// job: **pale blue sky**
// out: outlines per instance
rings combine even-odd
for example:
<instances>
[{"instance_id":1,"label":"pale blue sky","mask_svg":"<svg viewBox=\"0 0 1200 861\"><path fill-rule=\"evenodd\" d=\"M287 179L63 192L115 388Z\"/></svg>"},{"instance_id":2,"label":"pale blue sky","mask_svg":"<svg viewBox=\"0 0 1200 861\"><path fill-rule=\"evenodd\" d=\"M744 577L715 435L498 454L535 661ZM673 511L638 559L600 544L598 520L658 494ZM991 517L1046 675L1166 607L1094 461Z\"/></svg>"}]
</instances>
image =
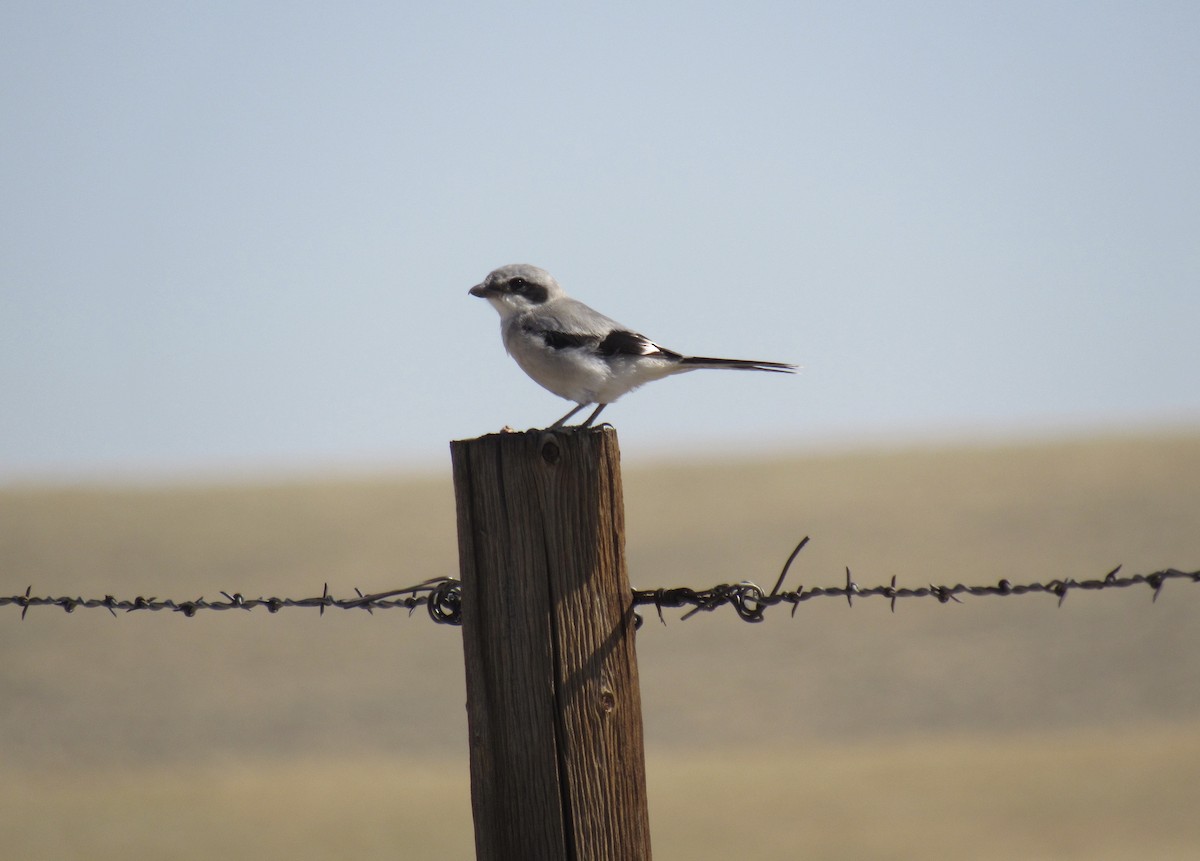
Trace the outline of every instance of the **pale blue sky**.
<instances>
[{"instance_id":1,"label":"pale blue sky","mask_svg":"<svg viewBox=\"0 0 1200 861\"><path fill-rule=\"evenodd\" d=\"M550 423L569 406L527 380L502 352L494 310L465 292L495 266L520 260L548 267L572 294L676 350L802 363L802 376L697 373L652 385L607 409L627 457L898 440L1200 424L1200 3L752 3L726 4L67 3L7 1L0 8L0 480L415 465L445 468L448 439Z\"/></svg>"}]
</instances>

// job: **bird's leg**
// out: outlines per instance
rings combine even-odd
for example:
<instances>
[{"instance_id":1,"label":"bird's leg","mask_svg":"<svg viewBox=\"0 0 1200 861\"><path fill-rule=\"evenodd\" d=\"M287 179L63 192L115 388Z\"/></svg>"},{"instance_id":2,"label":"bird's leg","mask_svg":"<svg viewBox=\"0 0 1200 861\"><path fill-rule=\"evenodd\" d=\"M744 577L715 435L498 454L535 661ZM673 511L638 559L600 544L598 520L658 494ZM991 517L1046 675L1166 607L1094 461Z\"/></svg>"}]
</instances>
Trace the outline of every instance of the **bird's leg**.
<instances>
[{"instance_id":1,"label":"bird's leg","mask_svg":"<svg viewBox=\"0 0 1200 861\"><path fill-rule=\"evenodd\" d=\"M585 407L588 404L579 404L550 426L550 429L564 427L565 422Z\"/></svg>"},{"instance_id":2,"label":"bird's leg","mask_svg":"<svg viewBox=\"0 0 1200 861\"><path fill-rule=\"evenodd\" d=\"M580 427L585 428L590 426L600 413L607 405L606 403L600 403L597 407Z\"/></svg>"}]
</instances>

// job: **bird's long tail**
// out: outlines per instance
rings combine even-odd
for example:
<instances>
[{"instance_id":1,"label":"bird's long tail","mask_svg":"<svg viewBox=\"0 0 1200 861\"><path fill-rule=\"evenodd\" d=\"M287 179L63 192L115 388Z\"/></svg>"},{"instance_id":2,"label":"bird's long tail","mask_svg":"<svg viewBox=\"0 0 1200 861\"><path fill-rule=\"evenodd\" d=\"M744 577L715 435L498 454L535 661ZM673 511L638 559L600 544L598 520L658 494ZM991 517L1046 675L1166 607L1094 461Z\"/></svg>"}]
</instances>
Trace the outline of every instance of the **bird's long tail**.
<instances>
[{"instance_id":1,"label":"bird's long tail","mask_svg":"<svg viewBox=\"0 0 1200 861\"><path fill-rule=\"evenodd\" d=\"M775 362L690 356L681 358L680 364L684 366L690 366L694 368L721 368L745 370L754 370L781 373L794 373L798 370L796 365Z\"/></svg>"}]
</instances>

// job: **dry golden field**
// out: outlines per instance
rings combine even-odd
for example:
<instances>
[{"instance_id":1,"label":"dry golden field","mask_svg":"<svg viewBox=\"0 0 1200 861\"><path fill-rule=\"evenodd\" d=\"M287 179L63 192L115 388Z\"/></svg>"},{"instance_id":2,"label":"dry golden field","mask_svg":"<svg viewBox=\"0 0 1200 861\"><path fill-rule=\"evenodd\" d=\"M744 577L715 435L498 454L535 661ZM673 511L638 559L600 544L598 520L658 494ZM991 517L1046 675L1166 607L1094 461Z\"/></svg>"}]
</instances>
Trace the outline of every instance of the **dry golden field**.
<instances>
[{"instance_id":1,"label":"dry golden field","mask_svg":"<svg viewBox=\"0 0 1200 861\"><path fill-rule=\"evenodd\" d=\"M659 859L1188 859L1200 857L1200 586L1175 581L1152 604L1148 588L1072 594L1061 608L1047 596L904 602L816 600L748 626L726 610L680 622L678 611L647 618L638 638L655 856ZM1 856L21 859L470 858L472 854L459 631L401 611L162 614L33 608L23 622L13 607L0 609ZM791 584L838 585L848 565L860 583L987 582L1100 577L1120 562L1128 572L1200 568L1200 433L971 448L927 449L626 466L625 485L631 578L641 588L752 579L769 588L796 539L813 538L792 569ZM0 489L0 592L184 599L227 592L295 597L384 590L457 571L448 457L434 475L298 481L265 485Z\"/></svg>"}]
</instances>

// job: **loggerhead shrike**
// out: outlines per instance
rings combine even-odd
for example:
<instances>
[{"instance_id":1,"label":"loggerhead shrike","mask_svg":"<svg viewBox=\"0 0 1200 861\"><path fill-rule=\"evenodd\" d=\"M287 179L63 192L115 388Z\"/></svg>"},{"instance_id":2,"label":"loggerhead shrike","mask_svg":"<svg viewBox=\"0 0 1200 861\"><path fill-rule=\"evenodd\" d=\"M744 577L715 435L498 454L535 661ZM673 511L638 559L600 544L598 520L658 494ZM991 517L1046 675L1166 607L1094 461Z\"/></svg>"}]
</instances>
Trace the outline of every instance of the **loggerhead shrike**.
<instances>
[{"instance_id":1,"label":"loggerhead shrike","mask_svg":"<svg viewBox=\"0 0 1200 861\"><path fill-rule=\"evenodd\" d=\"M797 366L774 362L685 356L663 347L566 295L554 278L544 270L528 264L511 264L492 271L482 283L471 288L469 294L489 300L501 316L501 334L506 350L530 378L553 393L578 405L550 427L558 428L587 405L599 404L580 427L588 427L608 404L645 383L679 373L704 368L724 368L793 374Z\"/></svg>"}]
</instances>

